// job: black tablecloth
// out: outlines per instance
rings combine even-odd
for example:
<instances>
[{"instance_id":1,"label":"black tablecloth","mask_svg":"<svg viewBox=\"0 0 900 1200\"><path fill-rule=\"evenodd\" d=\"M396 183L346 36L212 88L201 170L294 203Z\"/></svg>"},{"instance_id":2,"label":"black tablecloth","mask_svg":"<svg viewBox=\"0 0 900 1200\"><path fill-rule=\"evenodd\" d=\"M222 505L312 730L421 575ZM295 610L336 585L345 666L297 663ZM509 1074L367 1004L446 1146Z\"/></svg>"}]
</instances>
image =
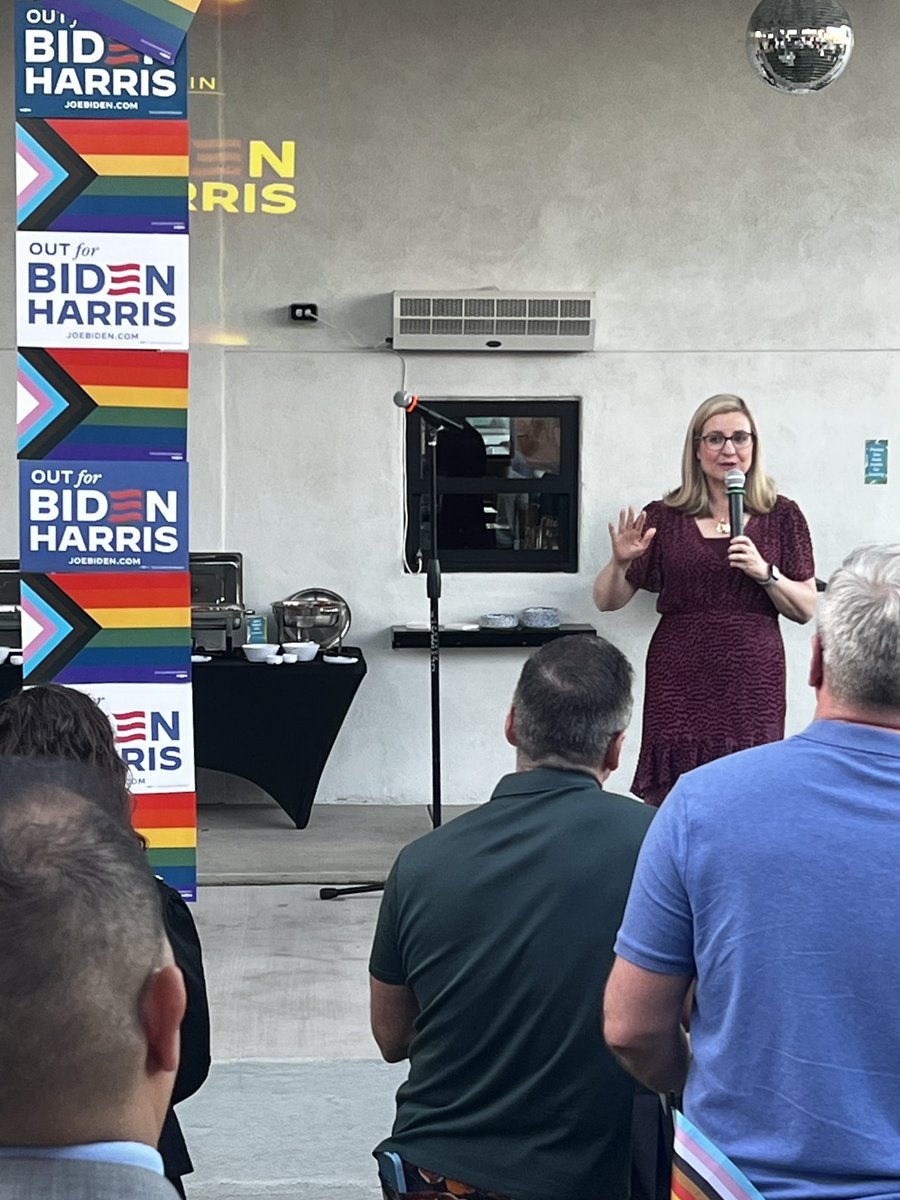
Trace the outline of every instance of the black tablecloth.
<instances>
[{"instance_id":1,"label":"black tablecloth","mask_svg":"<svg viewBox=\"0 0 900 1200\"><path fill-rule=\"evenodd\" d=\"M254 782L272 796L291 817L298 829L307 825L321 774L359 685L367 669L360 649L344 647L344 654L358 658L356 663L338 665L320 661L274 666L250 663L238 658L217 659L193 666L193 695L196 766L230 772ZM0 666L0 699L21 687L21 668L4 664Z\"/></svg>"},{"instance_id":2,"label":"black tablecloth","mask_svg":"<svg viewBox=\"0 0 900 1200\"><path fill-rule=\"evenodd\" d=\"M340 665L320 661L274 666L250 663L243 659L213 659L209 664L194 664L193 673L196 766L231 772L254 782L272 796L301 829L307 825L321 774L361 681L367 669L360 649L344 647L344 654L358 658L357 663Z\"/></svg>"}]
</instances>

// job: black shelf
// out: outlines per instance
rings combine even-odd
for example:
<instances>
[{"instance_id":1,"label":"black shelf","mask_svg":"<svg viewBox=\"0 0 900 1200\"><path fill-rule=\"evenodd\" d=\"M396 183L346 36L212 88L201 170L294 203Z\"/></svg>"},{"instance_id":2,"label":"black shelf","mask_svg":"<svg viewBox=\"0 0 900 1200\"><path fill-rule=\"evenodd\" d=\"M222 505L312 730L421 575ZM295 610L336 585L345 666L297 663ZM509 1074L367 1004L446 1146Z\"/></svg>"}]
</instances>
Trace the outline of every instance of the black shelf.
<instances>
[{"instance_id":1,"label":"black shelf","mask_svg":"<svg viewBox=\"0 0 900 1200\"><path fill-rule=\"evenodd\" d=\"M509 630L487 629L459 629L440 627L439 644L442 649L469 648L536 647L560 637L571 635L597 635L597 629L589 624L562 624L554 629L536 629L519 627ZM391 649L427 649L430 644L430 630L421 628L411 629L403 625L391 626Z\"/></svg>"}]
</instances>

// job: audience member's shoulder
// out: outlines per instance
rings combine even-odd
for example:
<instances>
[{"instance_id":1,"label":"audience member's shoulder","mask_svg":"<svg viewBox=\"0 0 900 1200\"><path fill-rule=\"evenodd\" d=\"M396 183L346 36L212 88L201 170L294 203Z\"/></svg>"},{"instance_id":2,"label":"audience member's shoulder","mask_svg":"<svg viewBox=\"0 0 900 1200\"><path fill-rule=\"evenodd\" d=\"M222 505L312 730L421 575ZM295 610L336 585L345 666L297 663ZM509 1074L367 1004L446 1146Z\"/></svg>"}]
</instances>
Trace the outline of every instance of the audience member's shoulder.
<instances>
[{"instance_id":1,"label":"audience member's shoulder","mask_svg":"<svg viewBox=\"0 0 900 1200\"><path fill-rule=\"evenodd\" d=\"M172 908L179 909L187 909L186 902L179 892L160 877L155 876L159 897L164 909Z\"/></svg>"},{"instance_id":2,"label":"audience member's shoulder","mask_svg":"<svg viewBox=\"0 0 900 1200\"><path fill-rule=\"evenodd\" d=\"M733 814L736 806L777 804L787 781L793 778L797 758L803 754L803 740L801 734L789 738L736 752L701 766L683 775L677 786L691 817L707 814L713 821L720 808Z\"/></svg>"},{"instance_id":3,"label":"audience member's shoulder","mask_svg":"<svg viewBox=\"0 0 900 1200\"><path fill-rule=\"evenodd\" d=\"M429 864L437 857L449 852L449 847L458 840L466 838L472 825L476 825L483 819L485 807L483 804L471 810L445 821L439 827L428 830L410 842L399 852L397 860L407 870L416 865Z\"/></svg>"},{"instance_id":4,"label":"audience member's shoulder","mask_svg":"<svg viewBox=\"0 0 900 1200\"><path fill-rule=\"evenodd\" d=\"M156 881L162 909L164 921L168 932L187 926L194 927L194 919L188 904L179 892L157 876Z\"/></svg>"},{"instance_id":5,"label":"audience member's shoulder","mask_svg":"<svg viewBox=\"0 0 900 1200\"><path fill-rule=\"evenodd\" d=\"M610 791L604 788L604 797L608 804L614 809L617 820L634 829L643 831L648 828L657 810L634 797Z\"/></svg>"}]
</instances>

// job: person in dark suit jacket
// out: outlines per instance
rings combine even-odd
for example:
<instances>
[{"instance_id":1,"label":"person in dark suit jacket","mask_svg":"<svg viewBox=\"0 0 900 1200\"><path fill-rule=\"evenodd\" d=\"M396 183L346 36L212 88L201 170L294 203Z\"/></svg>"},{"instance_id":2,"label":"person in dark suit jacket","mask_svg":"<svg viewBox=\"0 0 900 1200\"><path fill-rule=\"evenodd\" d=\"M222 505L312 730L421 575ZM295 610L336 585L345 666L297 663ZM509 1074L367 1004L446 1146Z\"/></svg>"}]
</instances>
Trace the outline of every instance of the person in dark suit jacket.
<instances>
[{"instance_id":1,"label":"person in dark suit jacket","mask_svg":"<svg viewBox=\"0 0 900 1200\"><path fill-rule=\"evenodd\" d=\"M110 775L119 790L111 792L111 802L119 816L124 812L130 821L131 799L127 789L128 768L117 752L112 728L105 714L90 696L62 685L48 684L21 691L0 704L0 753L30 757L53 757L89 764ZM179 893L157 877L157 886L166 932L185 982L188 1002L181 1031L180 1065L159 1143L166 1174L180 1196L185 1197L182 1178L194 1169L174 1106L195 1093L207 1078L210 1066L210 1017L200 941L192 915Z\"/></svg>"},{"instance_id":2,"label":"person in dark suit jacket","mask_svg":"<svg viewBox=\"0 0 900 1200\"><path fill-rule=\"evenodd\" d=\"M157 877L166 932L173 950L174 958L184 977L187 996L187 1006L181 1028L181 1058L170 1105L168 1109L159 1142L166 1175L181 1196L185 1196L182 1177L193 1172L194 1168L174 1106L195 1093L206 1080L210 1067L210 1017L200 941L190 909L178 892Z\"/></svg>"},{"instance_id":3,"label":"person in dark suit jacket","mask_svg":"<svg viewBox=\"0 0 900 1200\"><path fill-rule=\"evenodd\" d=\"M177 1072L180 1028L185 1006L185 985L165 933L155 878L129 825L111 801L117 787L110 775L69 761L0 757L0 1200L174 1200L176 1193L164 1177L162 1159L156 1148Z\"/></svg>"}]
</instances>

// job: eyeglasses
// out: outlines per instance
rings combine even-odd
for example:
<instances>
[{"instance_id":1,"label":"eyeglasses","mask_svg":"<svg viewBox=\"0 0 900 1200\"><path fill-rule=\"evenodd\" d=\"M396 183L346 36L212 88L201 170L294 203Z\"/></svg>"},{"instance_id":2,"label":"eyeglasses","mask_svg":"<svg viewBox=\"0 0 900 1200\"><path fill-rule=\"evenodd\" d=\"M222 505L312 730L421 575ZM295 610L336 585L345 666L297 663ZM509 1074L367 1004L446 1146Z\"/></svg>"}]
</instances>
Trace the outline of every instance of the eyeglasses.
<instances>
[{"instance_id":1,"label":"eyeglasses","mask_svg":"<svg viewBox=\"0 0 900 1200\"><path fill-rule=\"evenodd\" d=\"M700 436L695 440L704 442L710 448L719 450L726 442L731 441L736 449L745 447L753 442L754 434L748 431L741 430L727 436L720 432L715 432Z\"/></svg>"}]
</instances>

